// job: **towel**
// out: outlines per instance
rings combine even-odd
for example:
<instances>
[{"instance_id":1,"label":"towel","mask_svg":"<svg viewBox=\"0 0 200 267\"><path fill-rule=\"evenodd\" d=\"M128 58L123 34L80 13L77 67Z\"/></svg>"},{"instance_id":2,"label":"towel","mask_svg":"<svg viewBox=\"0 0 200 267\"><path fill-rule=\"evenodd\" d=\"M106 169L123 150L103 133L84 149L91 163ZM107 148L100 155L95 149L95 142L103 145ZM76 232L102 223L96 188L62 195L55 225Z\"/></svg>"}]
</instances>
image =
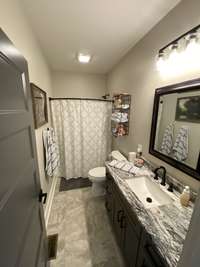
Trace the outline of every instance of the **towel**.
<instances>
[{"instance_id":1,"label":"towel","mask_svg":"<svg viewBox=\"0 0 200 267\"><path fill-rule=\"evenodd\" d=\"M53 128L49 128L49 129L43 131L43 141L45 152L45 164L46 162L45 170L48 176L52 176L51 177L57 174L57 170L59 165L59 158L58 147L56 142L55 133Z\"/></svg>"},{"instance_id":2,"label":"towel","mask_svg":"<svg viewBox=\"0 0 200 267\"><path fill-rule=\"evenodd\" d=\"M112 120L119 123L122 122L127 122L128 120L128 114L126 113L118 112L114 112L113 114L112 112L111 120Z\"/></svg>"},{"instance_id":3,"label":"towel","mask_svg":"<svg viewBox=\"0 0 200 267\"><path fill-rule=\"evenodd\" d=\"M173 124L169 124L165 130L163 137L162 143L161 147L160 152L166 155L168 155L172 152L173 142L174 129L174 125Z\"/></svg>"},{"instance_id":4,"label":"towel","mask_svg":"<svg viewBox=\"0 0 200 267\"><path fill-rule=\"evenodd\" d=\"M173 148L174 158L179 161L185 161L187 159L188 155L188 146L189 130L187 126L182 126L179 131L176 138Z\"/></svg>"},{"instance_id":5,"label":"towel","mask_svg":"<svg viewBox=\"0 0 200 267\"><path fill-rule=\"evenodd\" d=\"M142 167L143 168L140 168L136 167L133 163L126 160L122 161L114 160L108 163L111 167L117 168L115 169L119 169L132 174L136 176L149 176L150 174L150 173L147 169Z\"/></svg>"}]
</instances>

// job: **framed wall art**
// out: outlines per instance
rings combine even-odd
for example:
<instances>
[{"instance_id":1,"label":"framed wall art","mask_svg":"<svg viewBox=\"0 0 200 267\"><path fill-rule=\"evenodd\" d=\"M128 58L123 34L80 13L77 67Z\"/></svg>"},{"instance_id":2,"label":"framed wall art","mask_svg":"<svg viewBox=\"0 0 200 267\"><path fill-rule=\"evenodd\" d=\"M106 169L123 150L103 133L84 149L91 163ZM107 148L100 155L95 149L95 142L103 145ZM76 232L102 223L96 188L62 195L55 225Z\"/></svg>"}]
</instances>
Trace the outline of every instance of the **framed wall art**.
<instances>
[{"instance_id":1,"label":"framed wall art","mask_svg":"<svg viewBox=\"0 0 200 267\"><path fill-rule=\"evenodd\" d=\"M197 96L190 96L186 97L178 98L177 102L176 113L176 120L179 121L183 121L196 123L200 123L200 95L195 95Z\"/></svg>"},{"instance_id":2,"label":"framed wall art","mask_svg":"<svg viewBox=\"0 0 200 267\"><path fill-rule=\"evenodd\" d=\"M30 84L31 88L32 97L33 111L34 119L35 129L37 129L48 122L48 118L47 103L47 97L46 92L41 89L37 86L34 84L32 83Z\"/></svg>"}]
</instances>

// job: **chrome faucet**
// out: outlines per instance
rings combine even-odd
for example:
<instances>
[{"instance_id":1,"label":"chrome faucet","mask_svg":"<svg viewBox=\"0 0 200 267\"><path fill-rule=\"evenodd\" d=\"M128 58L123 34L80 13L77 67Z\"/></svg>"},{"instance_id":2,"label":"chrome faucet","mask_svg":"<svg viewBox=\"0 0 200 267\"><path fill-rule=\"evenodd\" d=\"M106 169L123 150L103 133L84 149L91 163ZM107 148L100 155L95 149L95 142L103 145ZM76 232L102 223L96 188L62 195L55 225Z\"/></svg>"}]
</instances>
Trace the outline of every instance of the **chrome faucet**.
<instances>
[{"instance_id":1,"label":"chrome faucet","mask_svg":"<svg viewBox=\"0 0 200 267\"><path fill-rule=\"evenodd\" d=\"M162 180L161 181L161 185L165 186L166 184L166 170L164 166L160 166L160 167L155 169L154 174L155 172L155 176L154 179L158 180L158 171L163 170L163 173L161 178Z\"/></svg>"}]
</instances>

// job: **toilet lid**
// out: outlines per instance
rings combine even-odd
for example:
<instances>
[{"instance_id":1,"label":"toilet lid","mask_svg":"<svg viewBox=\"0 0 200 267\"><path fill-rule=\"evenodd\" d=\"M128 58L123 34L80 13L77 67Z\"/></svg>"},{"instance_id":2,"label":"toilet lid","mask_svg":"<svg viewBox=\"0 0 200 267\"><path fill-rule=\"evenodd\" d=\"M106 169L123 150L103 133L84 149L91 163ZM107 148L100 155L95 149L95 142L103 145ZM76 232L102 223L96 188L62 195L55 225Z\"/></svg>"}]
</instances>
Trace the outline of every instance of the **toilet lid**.
<instances>
[{"instance_id":1,"label":"toilet lid","mask_svg":"<svg viewBox=\"0 0 200 267\"><path fill-rule=\"evenodd\" d=\"M116 160L121 161L128 160L117 150L113 151L111 153L112 158Z\"/></svg>"},{"instance_id":2,"label":"toilet lid","mask_svg":"<svg viewBox=\"0 0 200 267\"><path fill-rule=\"evenodd\" d=\"M100 178L104 178L106 175L106 168L104 167L99 167L92 169L89 171L89 175L93 177Z\"/></svg>"}]
</instances>

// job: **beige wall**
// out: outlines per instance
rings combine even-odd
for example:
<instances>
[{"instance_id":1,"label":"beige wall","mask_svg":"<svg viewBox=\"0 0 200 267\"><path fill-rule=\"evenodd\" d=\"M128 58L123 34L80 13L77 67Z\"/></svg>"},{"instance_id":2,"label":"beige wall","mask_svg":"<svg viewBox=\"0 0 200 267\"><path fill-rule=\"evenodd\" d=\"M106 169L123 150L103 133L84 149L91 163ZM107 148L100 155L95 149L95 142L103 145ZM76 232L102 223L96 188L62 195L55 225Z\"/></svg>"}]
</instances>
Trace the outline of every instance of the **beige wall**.
<instances>
[{"instance_id":1,"label":"beige wall","mask_svg":"<svg viewBox=\"0 0 200 267\"><path fill-rule=\"evenodd\" d=\"M104 75L99 75L82 73L60 72L53 72L52 74L53 90L53 96L56 97L83 97L96 98L100 97L106 93L106 76Z\"/></svg>"},{"instance_id":2,"label":"beige wall","mask_svg":"<svg viewBox=\"0 0 200 267\"><path fill-rule=\"evenodd\" d=\"M119 64L118 63L108 75L108 81L107 85L108 89L111 93L116 92L129 92L132 96L132 104L130 128L130 132L129 136L116 139L113 140L114 147L119 149L126 153L130 151L135 151L138 143L143 144L144 150L144 155L155 163L165 165L168 171L179 179L185 182L195 189L199 188L199 182L152 156L148 153L153 102L155 88L194 78L198 78L200 75L200 70L195 72L190 72L177 76L165 79L164 80L156 69L156 59L157 51L166 44L188 30L200 23L200 15L199 17L200 4L200 0L184 0L176 7L159 23L124 57Z\"/></svg>"},{"instance_id":3,"label":"beige wall","mask_svg":"<svg viewBox=\"0 0 200 267\"><path fill-rule=\"evenodd\" d=\"M30 81L34 83L40 87L47 92L50 97L52 94L51 82L49 69L43 55L31 29L25 16L18 0L0 0L0 26L7 35L11 40L19 51L21 52L28 62L29 70ZM47 127L47 124L35 131L36 133L36 138L37 148L39 167L41 182L43 190L48 192L50 188L51 180L47 180L45 176L44 169L43 151L42 136L42 130Z\"/></svg>"}]
</instances>

